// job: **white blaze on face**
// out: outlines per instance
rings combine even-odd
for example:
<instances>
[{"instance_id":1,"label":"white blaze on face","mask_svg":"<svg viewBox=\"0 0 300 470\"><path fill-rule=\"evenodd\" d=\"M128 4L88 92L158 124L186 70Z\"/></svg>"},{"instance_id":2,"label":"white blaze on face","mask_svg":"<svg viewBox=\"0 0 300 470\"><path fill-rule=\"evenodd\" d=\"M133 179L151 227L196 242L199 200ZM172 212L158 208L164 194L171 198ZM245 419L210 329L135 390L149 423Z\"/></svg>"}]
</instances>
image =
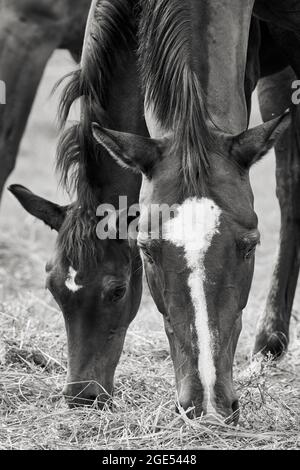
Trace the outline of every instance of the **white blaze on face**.
<instances>
[{"instance_id":1,"label":"white blaze on face","mask_svg":"<svg viewBox=\"0 0 300 470\"><path fill-rule=\"evenodd\" d=\"M83 286L79 285L76 284L75 279L77 275L77 271L75 271L70 265L67 277L65 283L66 287L72 292L75 293L79 291L79 290L83 288Z\"/></svg>"},{"instance_id":2,"label":"white blaze on face","mask_svg":"<svg viewBox=\"0 0 300 470\"><path fill-rule=\"evenodd\" d=\"M186 200L179 208L175 217L167 222L164 226L163 238L179 247L184 248L185 257L188 267L191 272L188 279L188 283L195 314L195 328L197 335L199 355L198 356L198 363L199 375L204 391L204 400L203 407L207 413L217 414L215 409L214 388L216 380L216 371L214 361L214 341L213 334L210 330L207 306L204 288L205 276L204 260L213 238L218 232L221 210L212 200L205 198L199 199L195 197Z\"/></svg>"}]
</instances>

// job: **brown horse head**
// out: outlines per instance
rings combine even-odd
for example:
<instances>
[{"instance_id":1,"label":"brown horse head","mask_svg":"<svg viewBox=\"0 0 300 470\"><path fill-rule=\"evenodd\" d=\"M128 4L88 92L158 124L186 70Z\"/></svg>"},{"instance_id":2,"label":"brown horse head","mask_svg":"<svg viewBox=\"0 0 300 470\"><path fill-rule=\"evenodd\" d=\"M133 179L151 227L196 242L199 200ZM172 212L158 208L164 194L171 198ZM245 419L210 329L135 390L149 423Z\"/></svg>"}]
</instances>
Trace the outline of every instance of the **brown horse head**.
<instances>
[{"instance_id":1,"label":"brown horse head","mask_svg":"<svg viewBox=\"0 0 300 470\"><path fill-rule=\"evenodd\" d=\"M101 407L112 396L114 374L121 354L127 329L138 309L141 296L141 264L138 252L125 241L113 240L98 240L96 234L95 208L95 214L84 214L76 204L66 207L62 207L38 196L21 186L15 185L9 188L26 210L35 217L43 221L51 228L58 232L56 248L52 260L46 265L47 277L46 285L63 313L66 328L68 345L68 371L67 382L64 392L69 406L92 405L95 401Z\"/></svg>"},{"instance_id":2,"label":"brown horse head","mask_svg":"<svg viewBox=\"0 0 300 470\"><path fill-rule=\"evenodd\" d=\"M116 132L94 126L94 135L98 143L106 149L121 165L142 173L144 177L140 196L141 212L138 239L151 292L158 308L163 315L175 369L179 405L186 409L193 408L196 415L211 413L237 419L238 402L233 388L232 373L234 355L242 323L242 311L247 302L253 274L255 249L260 240L249 177L249 168L266 153L289 124L290 116L286 115L234 137L212 132L212 145L208 154L209 168L199 178L198 188L187 184L182 169L182 159L179 153L173 151L173 136L151 139Z\"/></svg>"}]
</instances>

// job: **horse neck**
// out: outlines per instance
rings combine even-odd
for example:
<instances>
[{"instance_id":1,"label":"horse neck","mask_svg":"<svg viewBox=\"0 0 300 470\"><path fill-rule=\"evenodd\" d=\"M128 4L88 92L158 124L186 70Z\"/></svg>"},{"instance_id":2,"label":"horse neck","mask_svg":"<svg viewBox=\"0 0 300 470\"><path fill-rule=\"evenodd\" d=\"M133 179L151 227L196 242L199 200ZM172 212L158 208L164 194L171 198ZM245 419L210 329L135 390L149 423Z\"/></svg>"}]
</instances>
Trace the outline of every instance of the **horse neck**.
<instances>
[{"instance_id":1,"label":"horse neck","mask_svg":"<svg viewBox=\"0 0 300 470\"><path fill-rule=\"evenodd\" d=\"M106 95L107 102L105 119L109 128L113 130L147 136L148 134L143 115L143 101L140 92L136 57L134 53L129 52L127 57L125 63L116 68ZM141 178L134 173L120 167L104 149L97 147L97 158L89 160L89 167L87 170L88 177L92 184L94 196L98 203L118 204L119 196L127 196L129 205L138 203L141 182Z\"/></svg>"},{"instance_id":2,"label":"horse neck","mask_svg":"<svg viewBox=\"0 0 300 470\"><path fill-rule=\"evenodd\" d=\"M192 24L192 53L194 61L194 66L206 98L207 108L213 121L218 127L231 133L239 133L246 129L248 120L244 89L245 73L246 66L249 31L254 0L200 0L191 0L192 12L191 18Z\"/></svg>"},{"instance_id":3,"label":"horse neck","mask_svg":"<svg viewBox=\"0 0 300 470\"><path fill-rule=\"evenodd\" d=\"M146 107L145 111L150 128L150 134L156 136L161 134L160 123L165 131L173 127L172 113L175 117L174 121L180 122L182 112L185 126L187 117L186 106L197 109L193 116L202 114L202 121L206 120L207 111L214 124L225 132L236 134L245 130L249 121L244 88L248 46L249 31L254 0L201 0L173 0L172 5L176 14L172 15L171 2L157 2L161 8L151 11L150 3L145 2L144 17L142 14L140 33L142 40L140 46L141 61L146 91ZM206 123L199 132L205 135L207 127ZM182 90L174 94L174 84ZM170 103L177 109L178 114L172 112ZM161 111L157 112L160 103L161 101ZM154 20L148 20L152 13ZM198 131L190 129L190 134ZM152 116L152 107L156 115ZM204 102L199 106L202 97ZM168 89L173 91L168 95ZM173 77L170 71L174 72ZM199 112L200 107L204 108Z\"/></svg>"}]
</instances>

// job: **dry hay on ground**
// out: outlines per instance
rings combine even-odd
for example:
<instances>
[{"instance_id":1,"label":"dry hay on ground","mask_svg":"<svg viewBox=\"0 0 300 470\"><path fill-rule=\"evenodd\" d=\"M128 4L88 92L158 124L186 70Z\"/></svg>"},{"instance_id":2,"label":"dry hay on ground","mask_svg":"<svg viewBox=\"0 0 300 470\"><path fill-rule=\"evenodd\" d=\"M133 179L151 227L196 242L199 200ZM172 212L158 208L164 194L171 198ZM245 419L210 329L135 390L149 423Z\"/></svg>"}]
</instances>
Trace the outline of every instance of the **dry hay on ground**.
<instances>
[{"instance_id":1,"label":"dry hay on ground","mask_svg":"<svg viewBox=\"0 0 300 470\"><path fill-rule=\"evenodd\" d=\"M47 294L40 290L35 295L29 290L6 300L0 305L0 400L0 449L294 449L300 447L299 398L299 375L300 357L299 338L294 338L290 351L284 360L275 365L268 361L254 360L238 355L235 371L235 380L241 404L241 419L238 427L205 424L201 418L193 421L175 413L175 390L172 366L163 331L143 331L142 316L148 312L150 300L146 298L138 320L128 334L126 345L117 374L113 410L80 409L68 410L61 393L66 373L65 333L61 316ZM22 271L22 263L18 266Z\"/></svg>"}]
</instances>

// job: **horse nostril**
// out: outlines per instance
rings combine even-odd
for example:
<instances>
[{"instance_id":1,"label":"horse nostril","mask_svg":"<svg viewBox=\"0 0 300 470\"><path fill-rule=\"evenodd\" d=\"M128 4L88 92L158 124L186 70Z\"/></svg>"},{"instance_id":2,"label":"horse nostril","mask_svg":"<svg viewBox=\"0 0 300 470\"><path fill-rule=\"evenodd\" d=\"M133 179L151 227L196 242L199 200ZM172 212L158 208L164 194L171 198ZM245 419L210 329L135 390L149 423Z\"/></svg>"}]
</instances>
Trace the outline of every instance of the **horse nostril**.
<instances>
[{"instance_id":1,"label":"horse nostril","mask_svg":"<svg viewBox=\"0 0 300 470\"><path fill-rule=\"evenodd\" d=\"M231 407L232 412L231 413L225 420L225 423L229 425L231 424L236 425L238 424L240 412L239 405L239 403L237 399L232 402Z\"/></svg>"},{"instance_id":2,"label":"horse nostril","mask_svg":"<svg viewBox=\"0 0 300 470\"><path fill-rule=\"evenodd\" d=\"M240 414L239 402L237 399L233 401L232 406L233 413L232 416L232 422L236 425L238 422Z\"/></svg>"},{"instance_id":3,"label":"horse nostril","mask_svg":"<svg viewBox=\"0 0 300 470\"><path fill-rule=\"evenodd\" d=\"M94 406L98 407L99 405L97 398L99 398L95 395L86 395L70 396L65 396L65 397L69 407L71 408L86 407L92 407Z\"/></svg>"},{"instance_id":4,"label":"horse nostril","mask_svg":"<svg viewBox=\"0 0 300 470\"><path fill-rule=\"evenodd\" d=\"M190 419L194 419L196 416L196 412L195 408L193 404L182 404L176 403L175 406L175 412L176 414L180 414L183 412L185 413L186 417Z\"/></svg>"},{"instance_id":5,"label":"horse nostril","mask_svg":"<svg viewBox=\"0 0 300 470\"><path fill-rule=\"evenodd\" d=\"M232 409L234 413L238 411L239 411L239 402L237 399L233 401L232 405Z\"/></svg>"}]
</instances>

